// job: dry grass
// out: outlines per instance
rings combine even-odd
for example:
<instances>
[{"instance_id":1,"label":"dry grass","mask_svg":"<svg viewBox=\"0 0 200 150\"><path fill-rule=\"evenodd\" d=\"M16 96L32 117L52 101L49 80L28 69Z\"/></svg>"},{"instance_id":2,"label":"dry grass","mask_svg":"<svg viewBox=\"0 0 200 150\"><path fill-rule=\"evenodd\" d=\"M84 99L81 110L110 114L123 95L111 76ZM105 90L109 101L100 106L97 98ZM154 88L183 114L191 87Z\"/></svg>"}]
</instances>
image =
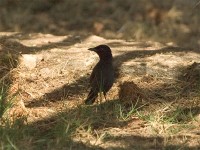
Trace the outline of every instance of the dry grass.
<instances>
[{"instance_id":1,"label":"dry grass","mask_svg":"<svg viewBox=\"0 0 200 150\"><path fill-rule=\"evenodd\" d=\"M43 33L49 33L57 35L64 35L67 33L73 33L79 31L79 33L91 33L109 38L117 38L141 40L150 40L159 41L165 43L172 42L180 46L195 47L199 47L199 25L200 21L199 10L199 0L187 1L189 0L175 0L177 1L170 0L166 1L152 0L142 0L138 1L126 0L126 2L122 2L121 0L112 0L108 1L102 0L96 1L88 0L82 1L76 0L72 1L68 0L59 1L49 0L51 1L43 0L37 0L30 2L23 0L10 3L10 1L2 0L0 3L1 11L0 15L1 19L0 26L1 31L6 31Z\"/></svg>"},{"instance_id":2,"label":"dry grass","mask_svg":"<svg viewBox=\"0 0 200 150\"><path fill-rule=\"evenodd\" d=\"M199 53L194 51L181 50L181 48L173 48L160 44L152 42L147 43L118 40L108 40L95 36L83 37L79 37L80 40L70 46L68 42L73 42L76 38L64 36L62 42L58 41L61 37L47 35L40 34L37 41L37 35L34 35L35 43L34 48L39 50L29 55L38 58L37 65L33 68L28 68L21 60L14 70L10 68L13 72L12 81L9 93L18 93L16 98L14 107L4 114L3 121L0 128L2 149L64 149L68 147L72 149L134 149L147 149L150 147L153 149L174 149L181 148L185 149L194 148L198 149L199 145L199 84ZM97 58L86 50L90 46L99 44L106 43L111 46L114 56L117 79L108 97L109 101L85 107L82 103L87 94L88 78L88 74ZM17 37L16 47L28 52L33 48L23 45L32 42L32 38L25 40L26 35L21 34L21 38ZM41 35L44 39L47 36L49 41L52 42L50 46L42 45ZM5 37L4 41L9 41L9 37ZM16 41L13 37L11 41ZM145 145L141 144L145 141Z\"/></svg>"},{"instance_id":3,"label":"dry grass","mask_svg":"<svg viewBox=\"0 0 200 150\"><path fill-rule=\"evenodd\" d=\"M185 0L165 1L149 0L136 1L128 0L124 2L117 0L106 1L102 0L94 1L88 0L80 1L76 0L72 1L66 0L60 1L48 0L30 2L22 0L13 2L6 0L1 0L0 5L0 30L13 32L0 32L0 149L31 149L111 149L115 150L122 149L185 149L200 150L200 125L200 88L199 21L199 0L189 1ZM88 92L88 79L92 68L98 59L96 55L87 51L87 47L92 47L102 43L107 44L112 48L116 75L116 81L109 94L106 101L99 101L91 106L84 106L83 102Z\"/></svg>"}]
</instances>

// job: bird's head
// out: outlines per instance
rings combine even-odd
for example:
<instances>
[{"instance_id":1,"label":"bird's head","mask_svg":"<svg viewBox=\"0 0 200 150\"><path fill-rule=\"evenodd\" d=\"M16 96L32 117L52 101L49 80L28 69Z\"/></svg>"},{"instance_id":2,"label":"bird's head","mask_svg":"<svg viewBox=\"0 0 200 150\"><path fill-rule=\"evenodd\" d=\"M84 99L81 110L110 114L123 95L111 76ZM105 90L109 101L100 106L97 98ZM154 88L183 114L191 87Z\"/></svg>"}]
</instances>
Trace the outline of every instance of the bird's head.
<instances>
[{"instance_id":1,"label":"bird's head","mask_svg":"<svg viewBox=\"0 0 200 150\"><path fill-rule=\"evenodd\" d=\"M96 52L99 56L100 58L100 60L111 59L112 59L112 53L110 47L106 45L100 45L98 46L93 48L89 48L88 50Z\"/></svg>"}]
</instances>

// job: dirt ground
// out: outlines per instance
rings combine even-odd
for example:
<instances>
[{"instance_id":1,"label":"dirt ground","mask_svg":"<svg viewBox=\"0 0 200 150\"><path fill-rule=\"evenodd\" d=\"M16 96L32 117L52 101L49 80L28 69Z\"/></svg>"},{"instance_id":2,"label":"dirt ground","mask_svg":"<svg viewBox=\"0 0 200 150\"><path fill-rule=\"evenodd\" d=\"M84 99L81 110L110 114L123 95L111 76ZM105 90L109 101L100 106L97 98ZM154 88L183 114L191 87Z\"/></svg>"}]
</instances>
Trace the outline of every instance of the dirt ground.
<instances>
[{"instance_id":1,"label":"dirt ground","mask_svg":"<svg viewBox=\"0 0 200 150\"><path fill-rule=\"evenodd\" d=\"M76 1L72 2L66 1L57 2L53 0L49 1L44 0L39 6L37 2L29 4L18 1L12 2L4 0L0 3L2 8L0 29L4 32L0 32L0 66L1 80L9 76L12 81L8 81L10 86L9 95L17 93L14 106L8 112L10 118L14 119L26 116L24 124L45 133L53 129L61 119L62 124L72 122L72 130L70 134L71 149L150 149L154 150L161 149L200 149L200 78L199 23L200 19L197 13L199 8L198 1L188 2L175 1L161 4L156 1L146 2L146 6L140 12L138 8L143 8L142 3L137 1L134 5L130 0L127 3L99 0L89 7L90 1L88 0L84 3ZM93 67L98 60L97 55L86 49L100 44L106 44L110 46L114 55L115 82L108 94L107 101L97 102L91 106L84 106L84 101L88 92L88 79ZM52 147L45 145L45 149L65 149L67 145L59 147L57 137L50 140L56 141ZM74 10L63 15L63 11L74 7L79 8L80 14L83 13L82 19ZM29 140L26 145L18 143L29 149L35 141ZM114 111L120 111L120 116L115 117ZM184 10L192 10L187 16ZM14 13L15 6L20 6L15 9L20 15ZM97 14L97 17L89 17L93 13ZM100 5L102 9L94 9ZM120 110L122 105L125 110ZM192 23L187 19L191 18ZM115 7L119 8L117 12ZM106 13L101 15L102 11Z\"/></svg>"},{"instance_id":2,"label":"dirt ground","mask_svg":"<svg viewBox=\"0 0 200 150\"><path fill-rule=\"evenodd\" d=\"M1 33L1 42L5 47L20 53L17 67L12 70L13 74L13 81L10 92L19 91L16 104L9 112L14 118L23 116L27 116L27 124L38 124L35 126L40 126L40 121L46 120L62 112L75 110L84 104L84 100L88 91L88 79L92 68L99 58L95 55L86 49L101 44L107 44L111 47L114 57L114 62L116 73L116 80L114 85L108 96L109 101L116 103L120 103L116 101L120 96L120 101L125 101L125 104L136 103L139 96L140 96L138 104L147 113L153 112L158 115L157 121L152 121L152 124L133 116L127 123L110 123L98 130L99 134L109 134L110 138L102 140L91 137L80 137L76 134L73 138L74 141L83 142L100 148L111 149L119 148L126 149L138 148L145 149L160 149L165 145L172 146L184 144L184 147L198 147L200 143L199 138L199 107L200 105L198 87L199 89L199 64L200 57L199 52L195 50L178 47L169 46L154 42L142 42L128 41L116 39L105 39L101 37L92 35L88 36L74 36L70 35L62 36L58 36L46 34ZM159 113L163 112L170 113L168 110L172 111L170 107L176 108L176 106L186 110L191 109L196 119L187 121L186 125L191 125L191 128L185 128L175 134L170 135L167 129L177 125L169 124L165 125L160 123L159 118ZM145 141L145 145L141 144Z\"/></svg>"},{"instance_id":3,"label":"dirt ground","mask_svg":"<svg viewBox=\"0 0 200 150\"><path fill-rule=\"evenodd\" d=\"M200 7L199 0L170 0L166 1L154 0L126 0L126 2L119 0L86 0L82 1L78 0L62 0L58 1L54 0L36 0L32 1L22 0L1 0L0 5L0 30L5 31L33 33L42 33L58 35L66 35L74 33L77 34L84 33L82 34L88 33L98 35L107 38L113 38L132 39L142 41L150 40L153 41L166 43L171 42L181 47L200 47L199 37L200 31L199 27L200 21L200 15L199 11Z\"/></svg>"}]
</instances>

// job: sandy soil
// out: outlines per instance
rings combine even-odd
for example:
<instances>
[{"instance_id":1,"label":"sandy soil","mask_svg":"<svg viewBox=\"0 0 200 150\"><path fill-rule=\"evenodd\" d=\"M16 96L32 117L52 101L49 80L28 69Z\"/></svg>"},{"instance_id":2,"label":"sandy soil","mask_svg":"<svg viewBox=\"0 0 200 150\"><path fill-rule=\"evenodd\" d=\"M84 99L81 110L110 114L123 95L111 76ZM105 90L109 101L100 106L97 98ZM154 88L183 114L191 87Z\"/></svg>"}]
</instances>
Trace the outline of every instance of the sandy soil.
<instances>
[{"instance_id":1,"label":"sandy soil","mask_svg":"<svg viewBox=\"0 0 200 150\"><path fill-rule=\"evenodd\" d=\"M108 95L108 99L113 102L121 96L128 95L128 102L136 103L138 95L142 97L139 100L139 106L144 105L144 109L148 112L157 112L158 116L161 111L165 111L172 106L178 106L186 108L197 109L195 116L197 120L200 120L200 105L198 89L199 77L199 68L200 58L199 51L194 49L187 49L175 46L170 43L163 44L149 41L143 42L130 41L115 39L106 39L98 36L90 35L73 35L57 36L49 34L33 34L11 33L1 33L1 52L3 53L8 51L16 56L18 64L12 71L13 77L10 92L13 93L19 91L15 106L10 111L11 116L27 116L27 124L33 124L39 121L45 120L54 116L59 112L72 110L82 105L88 92L88 81L92 68L98 60L98 56L86 49L103 43L109 45L113 52L116 75L116 80L114 85ZM158 123L149 124L137 117L133 117L129 122L124 125L119 125L102 128L97 131L99 135L109 134L110 138L96 140L92 137L82 138L76 135L73 140L85 143L89 141L91 145L99 146L99 148L116 149L114 148L130 149L134 148L149 149L160 149L165 145L170 145L175 147L182 144L190 148L194 147L198 148L200 144L199 130L200 126L198 121L188 121L187 124L192 124L193 129L184 129L179 133L172 136L168 135L165 131L169 127ZM127 99L120 98L122 101ZM129 83L126 87L125 83Z\"/></svg>"},{"instance_id":2,"label":"sandy soil","mask_svg":"<svg viewBox=\"0 0 200 150\"><path fill-rule=\"evenodd\" d=\"M8 99L14 97L15 106L9 110L10 119L25 118L24 123L26 127L36 128L36 131L43 134L38 138L31 136L13 143L19 146L29 149L33 149L39 145L38 141L46 140L44 135L55 130L54 126L68 122L83 123L79 126L72 127L73 131L68 140L73 149L150 149L154 150L161 149L200 149L200 98L199 92L200 78L200 27L199 0L170 0L166 1L152 0L142 0L138 1L128 0L124 1L118 0L86 0L82 1L78 0L36 0L32 1L22 0L0 0L0 81L10 86ZM115 75L116 79L114 85L108 94L108 101L98 102L91 106L87 107L83 104L88 92L88 79L93 67L98 60L97 55L86 49L103 43L110 46L114 55ZM66 149L66 141L58 143L61 134L49 139L44 149ZM131 108L133 103L138 110L138 114L133 112L129 117L123 115L116 118L115 112L120 110L119 106L124 106L126 114Z\"/></svg>"}]
</instances>

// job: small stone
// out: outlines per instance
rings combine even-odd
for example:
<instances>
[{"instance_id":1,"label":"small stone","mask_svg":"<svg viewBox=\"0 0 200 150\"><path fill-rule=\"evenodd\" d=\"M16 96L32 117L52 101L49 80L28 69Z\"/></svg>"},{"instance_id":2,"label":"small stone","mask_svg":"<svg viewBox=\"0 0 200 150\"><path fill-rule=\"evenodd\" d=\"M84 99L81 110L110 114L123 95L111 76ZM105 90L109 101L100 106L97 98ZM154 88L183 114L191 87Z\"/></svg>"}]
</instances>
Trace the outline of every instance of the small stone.
<instances>
[{"instance_id":1,"label":"small stone","mask_svg":"<svg viewBox=\"0 0 200 150\"><path fill-rule=\"evenodd\" d=\"M40 75L43 77L50 77L51 73L51 70L48 68L44 68L40 70Z\"/></svg>"},{"instance_id":2,"label":"small stone","mask_svg":"<svg viewBox=\"0 0 200 150\"><path fill-rule=\"evenodd\" d=\"M27 54L23 54L21 58L20 58L22 66L23 65L30 70L34 69L37 65L37 63L43 60L44 60L43 55L39 55Z\"/></svg>"},{"instance_id":3,"label":"small stone","mask_svg":"<svg viewBox=\"0 0 200 150\"><path fill-rule=\"evenodd\" d=\"M21 58L21 64L25 66L26 68L30 69L30 70L35 68L37 64L37 57L35 55L27 54L23 54Z\"/></svg>"}]
</instances>

